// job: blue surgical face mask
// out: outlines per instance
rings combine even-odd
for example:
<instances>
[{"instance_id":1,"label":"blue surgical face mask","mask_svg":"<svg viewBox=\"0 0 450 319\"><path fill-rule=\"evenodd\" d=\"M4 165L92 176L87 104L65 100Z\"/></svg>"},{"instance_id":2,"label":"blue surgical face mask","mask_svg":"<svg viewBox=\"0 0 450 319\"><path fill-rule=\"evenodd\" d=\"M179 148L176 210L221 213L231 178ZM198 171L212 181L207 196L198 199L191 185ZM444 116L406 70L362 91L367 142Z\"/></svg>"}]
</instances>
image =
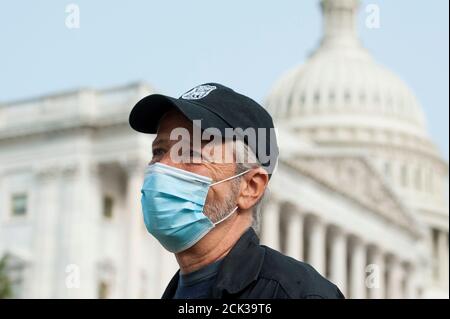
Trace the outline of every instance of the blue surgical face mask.
<instances>
[{"instance_id":1,"label":"blue surgical face mask","mask_svg":"<svg viewBox=\"0 0 450 319\"><path fill-rule=\"evenodd\" d=\"M235 178L248 172L249 170L218 182L212 183L212 179L207 177L159 163L155 163L147 167L143 185L141 202L146 228L168 251L175 253L185 250L193 246L219 223L225 220L237 210L237 206L224 218L214 223L203 212L209 187Z\"/></svg>"}]
</instances>

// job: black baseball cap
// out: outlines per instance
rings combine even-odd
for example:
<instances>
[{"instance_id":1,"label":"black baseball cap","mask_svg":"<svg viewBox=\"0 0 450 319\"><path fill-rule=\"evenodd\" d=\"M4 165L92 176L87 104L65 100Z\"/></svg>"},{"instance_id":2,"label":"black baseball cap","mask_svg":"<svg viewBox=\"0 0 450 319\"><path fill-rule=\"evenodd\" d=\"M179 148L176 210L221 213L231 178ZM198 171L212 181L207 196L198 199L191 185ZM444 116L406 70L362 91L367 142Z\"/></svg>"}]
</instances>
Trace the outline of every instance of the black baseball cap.
<instances>
[{"instance_id":1,"label":"black baseball cap","mask_svg":"<svg viewBox=\"0 0 450 319\"><path fill-rule=\"evenodd\" d=\"M212 128L218 129L224 138L228 136L230 129L234 129L237 138L241 138L255 154L261 164L271 176L276 164L279 152L272 117L263 107L252 99L218 83L207 83L197 86L188 91L177 98L159 94L148 95L140 100L133 108L129 117L130 127L139 132L153 134L157 133L159 122L163 115L170 109L174 107L190 120L201 120L201 130ZM256 138L250 138L245 134L249 128L256 130Z\"/></svg>"}]
</instances>

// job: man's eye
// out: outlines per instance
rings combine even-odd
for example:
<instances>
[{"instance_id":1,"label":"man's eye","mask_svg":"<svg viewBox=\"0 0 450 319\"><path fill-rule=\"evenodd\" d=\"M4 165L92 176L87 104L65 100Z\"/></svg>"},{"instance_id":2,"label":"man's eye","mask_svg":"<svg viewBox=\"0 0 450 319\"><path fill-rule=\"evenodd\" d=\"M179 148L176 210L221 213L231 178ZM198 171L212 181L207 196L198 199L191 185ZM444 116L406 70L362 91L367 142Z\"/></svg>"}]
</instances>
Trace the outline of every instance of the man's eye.
<instances>
[{"instance_id":1,"label":"man's eye","mask_svg":"<svg viewBox=\"0 0 450 319\"><path fill-rule=\"evenodd\" d=\"M155 149L152 150L153 156L159 156L164 155L165 151L163 149L159 148Z\"/></svg>"},{"instance_id":2,"label":"man's eye","mask_svg":"<svg viewBox=\"0 0 450 319\"><path fill-rule=\"evenodd\" d=\"M190 150L189 154L191 159L200 160L202 159L202 153L194 150Z\"/></svg>"},{"instance_id":3,"label":"man's eye","mask_svg":"<svg viewBox=\"0 0 450 319\"><path fill-rule=\"evenodd\" d=\"M192 157L198 156L198 152L194 151L195 150L190 150L189 155Z\"/></svg>"}]
</instances>

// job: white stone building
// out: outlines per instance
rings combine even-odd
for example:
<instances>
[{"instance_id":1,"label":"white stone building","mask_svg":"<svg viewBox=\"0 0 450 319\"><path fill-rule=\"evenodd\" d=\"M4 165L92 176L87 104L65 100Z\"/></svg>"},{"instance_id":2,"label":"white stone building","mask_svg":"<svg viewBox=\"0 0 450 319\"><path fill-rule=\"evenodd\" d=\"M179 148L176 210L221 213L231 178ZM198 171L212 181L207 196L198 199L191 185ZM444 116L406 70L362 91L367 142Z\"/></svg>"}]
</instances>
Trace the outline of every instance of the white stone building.
<instances>
[{"instance_id":1,"label":"white stone building","mask_svg":"<svg viewBox=\"0 0 450 319\"><path fill-rule=\"evenodd\" d=\"M318 48L304 65L292 69L278 81L266 101L266 106L276 120L282 146L280 166L272 184L273 198L265 212L265 217L270 220L262 231L266 241L300 259L305 259L342 288L346 296L355 298L376 297L448 297L449 248L448 235L449 218L448 201L448 164L440 156L427 133L423 111L410 89L392 73L378 64L362 46L356 33L356 17L359 0L322 0L321 4L324 20L324 35ZM369 288L378 275L378 288Z\"/></svg>"},{"instance_id":2,"label":"white stone building","mask_svg":"<svg viewBox=\"0 0 450 319\"><path fill-rule=\"evenodd\" d=\"M412 92L393 74L376 63L358 41L355 23L357 0L322 0L325 34L319 47L306 64L290 71L275 86L264 103L274 117L279 131L280 155L279 165L270 183L270 191L264 205L261 233L263 242L298 259L307 261L338 285L347 297L358 298L448 297L448 227L448 164L442 159L428 136L423 113ZM141 215L140 196L144 167L150 159L151 141L149 137L132 131L128 124L128 114L135 101L154 91L143 83L100 91L85 89L0 105L0 255L10 254L9 273L14 283L14 291L17 297L54 298L158 298L177 268L175 261L146 231Z\"/></svg>"},{"instance_id":3,"label":"white stone building","mask_svg":"<svg viewBox=\"0 0 450 319\"><path fill-rule=\"evenodd\" d=\"M33 99L0 106L0 251L12 255L12 270L17 295L23 297L53 298L78 297L94 298L103 296L112 297L155 297L159 295L170 277L176 269L172 256L165 252L147 232L143 223L140 205L140 193L143 177L143 171L151 154L151 139L131 130L128 124L128 115L131 107L138 100L152 91L142 83L128 86L101 91L84 89L73 92Z\"/></svg>"}]
</instances>

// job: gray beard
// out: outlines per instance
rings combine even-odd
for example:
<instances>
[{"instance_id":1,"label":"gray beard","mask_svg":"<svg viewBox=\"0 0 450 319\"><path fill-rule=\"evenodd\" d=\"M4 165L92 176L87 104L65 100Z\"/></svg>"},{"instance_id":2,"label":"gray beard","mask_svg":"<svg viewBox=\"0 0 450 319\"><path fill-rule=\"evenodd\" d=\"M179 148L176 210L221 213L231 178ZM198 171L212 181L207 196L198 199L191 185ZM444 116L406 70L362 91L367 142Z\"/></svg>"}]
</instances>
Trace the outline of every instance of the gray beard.
<instances>
[{"instance_id":1,"label":"gray beard","mask_svg":"<svg viewBox=\"0 0 450 319\"><path fill-rule=\"evenodd\" d=\"M230 193L223 202L219 202L205 203L204 211L205 215L209 217L212 222L215 223L223 219L229 215L232 210L234 210L237 205L237 199L239 190L240 182L240 177L230 181L231 185Z\"/></svg>"}]
</instances>

